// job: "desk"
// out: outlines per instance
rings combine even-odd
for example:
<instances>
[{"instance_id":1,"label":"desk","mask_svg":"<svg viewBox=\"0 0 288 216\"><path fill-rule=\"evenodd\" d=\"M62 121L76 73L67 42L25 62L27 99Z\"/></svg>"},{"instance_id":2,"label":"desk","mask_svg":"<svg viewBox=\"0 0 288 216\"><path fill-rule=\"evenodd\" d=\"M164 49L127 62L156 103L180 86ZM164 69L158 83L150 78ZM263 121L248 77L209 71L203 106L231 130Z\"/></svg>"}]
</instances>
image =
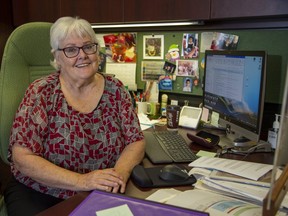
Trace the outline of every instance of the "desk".
<instances>
[{"instance_id":1,"label":"desk","mask_svg":"<svg viewBox=\"0 0 288 216\"><path fill-rule=\"evenodd\" d=\"M89 194L89 192L82 192L70 198L38 214L40 216L49 216L51 215L56 216L60 216L67 215L73 211ZM140 188L135 185L131 180L128 180L127 186L125 194L128 196L144 199L153 193L160 188L146 189ZM245 157L245 161L257 162L262 163L273 164L274 153L254 153ZM203 147L195 145L191 145L191 141L186 136L187 131L195 132L187 129L181 128L180 127L179 132L185 139L190 145L190 147L194 152L198 152L199 150L216 151L217 149L212 150L210 149L204 149ZM225 154L221 157L231 159L242 160L244 156L232 154ZM150 167L155 166L145 157L142 162L144 167ZM191 189L191 186L179 186L173 188L183 191ZM155 129L160 130L166 129L162 127ZM183 164L187 166L189 164Z\"/></svg>"}]
</instances>

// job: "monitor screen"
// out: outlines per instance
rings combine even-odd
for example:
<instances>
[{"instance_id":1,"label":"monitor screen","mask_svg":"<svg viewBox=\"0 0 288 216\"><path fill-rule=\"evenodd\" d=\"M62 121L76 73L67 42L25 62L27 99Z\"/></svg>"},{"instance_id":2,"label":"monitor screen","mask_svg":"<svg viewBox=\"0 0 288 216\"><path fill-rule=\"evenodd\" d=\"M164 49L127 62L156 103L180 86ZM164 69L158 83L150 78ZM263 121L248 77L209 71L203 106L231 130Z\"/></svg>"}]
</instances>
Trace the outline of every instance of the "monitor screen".
<instances>
[{"instance_id":1,"label":"monitor screen","mask_svg":"<svg viewBox=\"0 0 288 216\"><path fill-rule=\"evenodd\" d=\"M263 51L217 51L207 50L205 54L204 89L203 94L203 106L208 109L219 114L219 126L226 128L227 136L232 142L237 138L244 137L252 141L258 142L260 135L263 111L265 91L266 73L265 67L266 65L266 53Z\"/></svg>"}]
</instances>

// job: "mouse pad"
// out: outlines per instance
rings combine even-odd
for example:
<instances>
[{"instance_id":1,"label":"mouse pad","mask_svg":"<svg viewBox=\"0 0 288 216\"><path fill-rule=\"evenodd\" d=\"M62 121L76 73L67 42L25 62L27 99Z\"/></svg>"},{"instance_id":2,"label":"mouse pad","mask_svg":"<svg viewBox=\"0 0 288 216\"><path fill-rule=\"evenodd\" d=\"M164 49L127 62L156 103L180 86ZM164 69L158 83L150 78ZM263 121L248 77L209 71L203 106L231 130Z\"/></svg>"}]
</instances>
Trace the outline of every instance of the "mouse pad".
<instances>
[{"instance_id":1,"label":"mouse pad","mask_svg":"<svg viewBox=\"0 0 288 216\"><path fill-rule=\"evenodd\" d=\"M131 176L132 181L137 185L141 187L159 187L176 186L191 185L197 182L196 178L192 175L187 180L179 181L172 181L174 182L162 180L159 176L160 172L160 170L164 167L159 167L145 168L141 165L137 165L133 170Z\"/></svg>"}]
</instances>

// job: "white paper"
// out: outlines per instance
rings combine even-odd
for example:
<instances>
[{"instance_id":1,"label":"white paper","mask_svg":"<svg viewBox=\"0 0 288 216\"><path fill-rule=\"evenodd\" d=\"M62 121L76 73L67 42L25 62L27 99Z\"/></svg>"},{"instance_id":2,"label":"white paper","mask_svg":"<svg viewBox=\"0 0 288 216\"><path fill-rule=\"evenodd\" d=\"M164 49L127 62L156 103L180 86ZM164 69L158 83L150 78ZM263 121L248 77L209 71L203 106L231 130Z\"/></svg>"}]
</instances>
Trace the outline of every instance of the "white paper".
<instances>
[{"instance_id":1,"label":"white paper","mask_svg":"<svg viewBox=\"0 0 288 216\"><path fill-rule=\"evenodd\" d=\"M119 206L103 210L98 211L96 212L96 216L133 216L133 214L127 204L125 204L120 206Z\"/></svg>"},{"instance_id":2,"label":"white paper","mask_svg":"<svg viewBox=\"0 0 288 216\"><path fill-rule=\"evenodd\" d=\"M207 123L209 120L209 110L207 108L203 107L202 109L202 113L201 120Z\"/></svg>"},{"instance_id":3,"label":"white paper","mask_svg":"<svg viewBox=\"0 0 288 216\"><path fill-rule=\"evenodd\" d=\"M255 180L256 181L257 180L271 170L272 170L273 166L273 165L243 161L229 159L221 158L200 157L188 165L191 167L199 167L204 168L213 169L226 172L229 173L249 179Z\"/></svg>"},{"instance_id":4,"label":"white paper","mask_svg":"<svg viewBox=\"0 0 288 216\"><path fill-rule=\"evenodd\" d=\"M148 197L145 199L147 200L163 203L164 203L170 199L174 197L180 193L182 192L173 188L169 188L171 189L163 189L159 190L152 194Z\"/></svg>"},{"instance_id":5,"label":"white paper","mask_svg":"<svg viewBox=\"0 0 288 216\"><path fill-rule=\"evenodd\" d=\"M98 42L100 47L105 47L105 43L104 38L103 36L107 34L96 34L96 38Z\"/></svg>"},{"instance_id":6,"label":"white paper","mask_svg":"<svg viewBox=\"0 0 288 216\"><path fill-rule=\"evenodd\" d=\"M220 126L218 125L219 119L219 113L213 112L212 111L211 120L211 125L216 127Z\"/></svg>"},{"instance_id":7,"label":"white paper","mask_svg":"<svg viewBox=\"0 0 288 216\"><path fill-rule=\"evenodd\" d=\"M128 89L134 91L138 90L137 89L136 78L136 63L106 63L106 73L113 74L115 75L115 77L122 81L125 86L128 86Z\"/></svg>"},{"instance_id":8,"label":"white paper","mask_svg":"<svg viewBox=\"0 0 288 216\"><path fill-rule=\"evenodd\" d=\"M197 180L203 178L203 177L207 177L210 176L210 175L212 171L212 170L201 168L194 167L196 168L192 168L189 172L188 174L190 175L194 175L194 176Z\"/></svg>"},{"instance_id":9,"label":"white paper","mask_svg":"<svg viewBox=\"0 0 288 216\"><path fill-rule=\"evenodd\" d=\"M139 112L138 117L140 123L141 129L142 131L152 127L154 127L155 124L159 122L159 120L151 120L147 117L148 116L142 113L140 113Z\"/></svg>"}]
</instances>

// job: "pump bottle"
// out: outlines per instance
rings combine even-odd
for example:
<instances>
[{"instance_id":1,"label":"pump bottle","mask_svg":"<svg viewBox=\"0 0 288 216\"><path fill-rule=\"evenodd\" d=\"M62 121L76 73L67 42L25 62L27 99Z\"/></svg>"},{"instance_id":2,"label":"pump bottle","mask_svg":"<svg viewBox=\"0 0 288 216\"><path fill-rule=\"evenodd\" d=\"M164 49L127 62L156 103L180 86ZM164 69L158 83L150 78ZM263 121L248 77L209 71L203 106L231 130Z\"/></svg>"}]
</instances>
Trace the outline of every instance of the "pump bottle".
<instances>
[{"instance_id":1,"label":"pump bottle","mask_svg":"<svg viewBox=\"0 0 288 216\"><path fill-rule=\"evenodd\" d=\"M164 116L165 118L166 114L166 108L168 100L168 95L167 94L163 94L161 98L161 116Z\"/></svg>"},{"instance_id":2,"label":"pump bottle","mask_svg":"<svg viewBox=\"0 0 288 216\"><path fill-rule=\"evenodd\" d=\"M274 149L276 149L277 142L279 129L280 124L279 121L280 116L279 114L275 114L275 121L273 123L273 128L270 128L268 132L268 138L267 142L271 144L271 148Z\"/></svg>"}]
</instances>

